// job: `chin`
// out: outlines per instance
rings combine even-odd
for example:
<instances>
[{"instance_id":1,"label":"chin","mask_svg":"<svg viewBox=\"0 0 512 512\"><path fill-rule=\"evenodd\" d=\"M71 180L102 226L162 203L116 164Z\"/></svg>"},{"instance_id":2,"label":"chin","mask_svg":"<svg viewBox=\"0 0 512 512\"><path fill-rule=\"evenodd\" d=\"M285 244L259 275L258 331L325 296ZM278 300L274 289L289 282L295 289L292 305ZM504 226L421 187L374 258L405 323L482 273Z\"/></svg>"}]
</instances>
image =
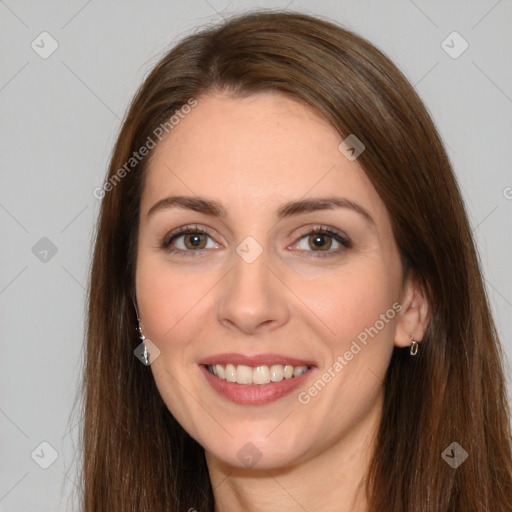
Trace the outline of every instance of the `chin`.
<instances>
[{"instance_id":1,"label":"chin","mask_svg":"<svg viewBox=\"0 0 512 512\"><path fill-rule=\"evenodd\" d=\"M284 452L276 447L271 442L264 446L257 445L247 440L239 446L233 446L228 450L222 447L213 447L213 450L207 451L208 455L207 459L210 463L212 457L226 466L250 471L283 469L299 462L297 458L298 450Z\"/></svg>"},{"instance_id":2,"label":"chin","mask_svg":"<svg viewBox=\"0 0 512 512\"><path fill-rule=\"evenodd\" d=\"M213 444L210 437L203 446L208 454L222 463L231 467L251 469L255 470L264 469L268 470L288 467L297 463L304 458L304 440L299 440L296 434L283 429L280 433L271 431L276 427L275 422L273 427L256 428L248 429L240 428L239 431L229 430L233 437L225 437L222 443Z\"/></svg>"}]
</instances>

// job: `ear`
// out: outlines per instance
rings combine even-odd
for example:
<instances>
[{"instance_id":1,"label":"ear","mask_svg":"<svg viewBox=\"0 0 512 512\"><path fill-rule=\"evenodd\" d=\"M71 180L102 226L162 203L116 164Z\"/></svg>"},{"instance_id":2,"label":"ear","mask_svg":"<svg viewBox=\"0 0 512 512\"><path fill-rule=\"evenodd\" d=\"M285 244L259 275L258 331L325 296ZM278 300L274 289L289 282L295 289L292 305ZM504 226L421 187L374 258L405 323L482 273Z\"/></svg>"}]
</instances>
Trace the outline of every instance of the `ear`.
<instances>
[{"instance_id":1,"label":"ear","mask_svg":"<svg viewBox=\"0 0 512 512\"><path fill-rule=\"evenodd\" d=\"M420 285L419 281L409 274L402 289L400 304L403 306L397 317L394 345L400 347L406 347L412 345L411 336L417 341L422 341L428 326L430 309L426 296L424 288Z\"/></svg>"}]
</instances>

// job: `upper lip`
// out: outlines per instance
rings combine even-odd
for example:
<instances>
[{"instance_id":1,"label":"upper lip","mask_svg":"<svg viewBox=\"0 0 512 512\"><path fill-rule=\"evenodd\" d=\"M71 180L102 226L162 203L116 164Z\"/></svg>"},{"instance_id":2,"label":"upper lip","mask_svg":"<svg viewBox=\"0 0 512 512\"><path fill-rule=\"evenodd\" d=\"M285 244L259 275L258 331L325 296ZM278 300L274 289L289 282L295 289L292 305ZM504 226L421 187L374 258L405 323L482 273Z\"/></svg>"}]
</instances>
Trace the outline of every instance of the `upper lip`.
<instances>
[{"instance_id":1,"label":"upper lip","mask_svg":"<svg viewBox=\"0 0 512 512\"><path fill-rule=\"evenodd\" d=\"M293 357L280 354L267 353L254 355L248 355L236 353L225 353L209 356L199 361L198 364L203 365L228 364L239 365L244 365L253 367L260 366L284 365L301 366L315 366L314 361L300 359Z\"/></svg>"}]
</instances>

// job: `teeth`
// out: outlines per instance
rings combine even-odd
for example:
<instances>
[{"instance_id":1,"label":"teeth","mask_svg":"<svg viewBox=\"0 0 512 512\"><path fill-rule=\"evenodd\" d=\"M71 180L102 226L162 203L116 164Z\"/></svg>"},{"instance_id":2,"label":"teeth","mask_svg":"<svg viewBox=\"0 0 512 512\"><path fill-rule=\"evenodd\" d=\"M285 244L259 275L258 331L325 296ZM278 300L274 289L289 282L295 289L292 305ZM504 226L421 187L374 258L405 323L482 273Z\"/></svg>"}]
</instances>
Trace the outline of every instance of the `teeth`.
<instances>
[{"instance_id":1,"label":"teeth","mask_svg":"<svg viewBox=\"0 0 512 512\"><path fill-rule=\"evenodd\" d=\"M236 382L237 380L237 374L235 366L231 364L227 364L225 370L225 380L229 382Z\"/></svg>"},{"instance_id":2,"label":"teeth","mask_svg":"<svg viewBox=\"0 0 512 512\"><path fill-rule=\"evenodd\" d=\"M252 374L253 372L251 367L246 366L242 365L238 365L237 367L236 374L236 382L240 384L251 384L252 382Z\"/></svg>"},{"instance_id":3,"label":"teeth","mask_svg":"<svg viewBox=\"0 0 512 512\"><path fill-rule=\"evenodd\" d=\"M215 365L214 367L216 371L213 373L217 376L223 379L225 379L225 370L223 366L218 364L219 365Z\"/></svg>"},{"instance_id":4,"label":"teeth","mask_svg":"<svg viewBox=\"0 0 512 512\"><path fill-rule=\"evenodd\" d=\"M254 384L266 384L270 382L270 371L268 367L269 366L259 366L253 369L251 379Z\"/></svg>"},{"instance_id":5,"label":"teeth","mask_svg":"<svg viewBox=\"0 0 512 512\"><path fill-rule=\"evenodd\" d=\"M259 385L268 384L271 382L279 382L285 379L295 378L300 376L306 372L309 368L308 366L276 365L269 367L265 365L254 367L243 365L237 365L229 364L225 365L217 364L215 365L207 365L207 369L216 376L229 382L235 382L239 384L248 385L254 384Z\"/></svg>"},{"instance_id":6,"label":"teeth","mask_svg":"<svg viewBox=\"0 0 512 512\"><path fill-rule=\"evenodd\" d=\"M303 374L305 370L302 369L305 367L299 367L301 366L293 368L293 377L298 377Z\"/></svg>"},{"instance_id":7,"label":"teeth","mask_svg":"<svg viewBox=\"0 0 512 512\"><path fill-rule=\"evenodd\" d=\"M292 378L294 371L294 367L290 365L285 365L283 371L284 377L288 379L288 378Z\"/></svg>"},{"instance_id":8,"label":"teeth","mask_svg":"<svg viewBox=\"0 0 512 512\"><path fill-rule=\"evenodd\" d=\"M279 365L274 365L270 367L270 380L273 382L278 382L282 380L284 376L283 366Z\"/></svg>"}]
</instances>

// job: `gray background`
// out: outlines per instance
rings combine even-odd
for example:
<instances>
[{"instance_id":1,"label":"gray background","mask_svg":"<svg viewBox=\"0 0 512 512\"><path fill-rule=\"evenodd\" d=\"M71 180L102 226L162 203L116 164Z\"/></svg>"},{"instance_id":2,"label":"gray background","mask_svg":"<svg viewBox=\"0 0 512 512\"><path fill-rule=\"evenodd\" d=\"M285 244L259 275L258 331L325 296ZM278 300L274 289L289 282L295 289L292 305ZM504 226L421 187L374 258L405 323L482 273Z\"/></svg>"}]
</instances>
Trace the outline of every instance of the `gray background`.
<instances>
[{"instance_id":1,"label":"gray background","mask_svg":"<svg viewBox=\"0 0 512 512\"><path fill-rule=\"evenodd\" d=\"M418 0L380 1L299 1L228 2L224 0L193 0L187 3L156 1L0 1L0 133L1 157L0 222L2 237L0 260L1 367L0 372L0 512L78 510L73 494L76 485L78 428L80 417L72 411L80 374L83 347L86 279L92 250L92 231L99 207L92 190L102 183L120 122L135 90L162 53L195 28L233 13L258 7L279 7L326 15L361 34L385 51L404 72L426 103L444 139L466 201L482 262L487 288L509 361L512 353L512 276L511 253L512 201L511 144L512 136L511 0L435 1ZM457 58L452 58L440 44L456 30L470 46ZM58 42L58 49L45 60L30 46L34 40L40 53L52 49L48 37L38 36L45 30ZM451 53L460 51L462 41L448 38ZM48 470L40 467L53 461L51 448L39 443L48 442L59 454ZM506 373L511 386L510 365Z\"/></svg>"}]
</instances>

